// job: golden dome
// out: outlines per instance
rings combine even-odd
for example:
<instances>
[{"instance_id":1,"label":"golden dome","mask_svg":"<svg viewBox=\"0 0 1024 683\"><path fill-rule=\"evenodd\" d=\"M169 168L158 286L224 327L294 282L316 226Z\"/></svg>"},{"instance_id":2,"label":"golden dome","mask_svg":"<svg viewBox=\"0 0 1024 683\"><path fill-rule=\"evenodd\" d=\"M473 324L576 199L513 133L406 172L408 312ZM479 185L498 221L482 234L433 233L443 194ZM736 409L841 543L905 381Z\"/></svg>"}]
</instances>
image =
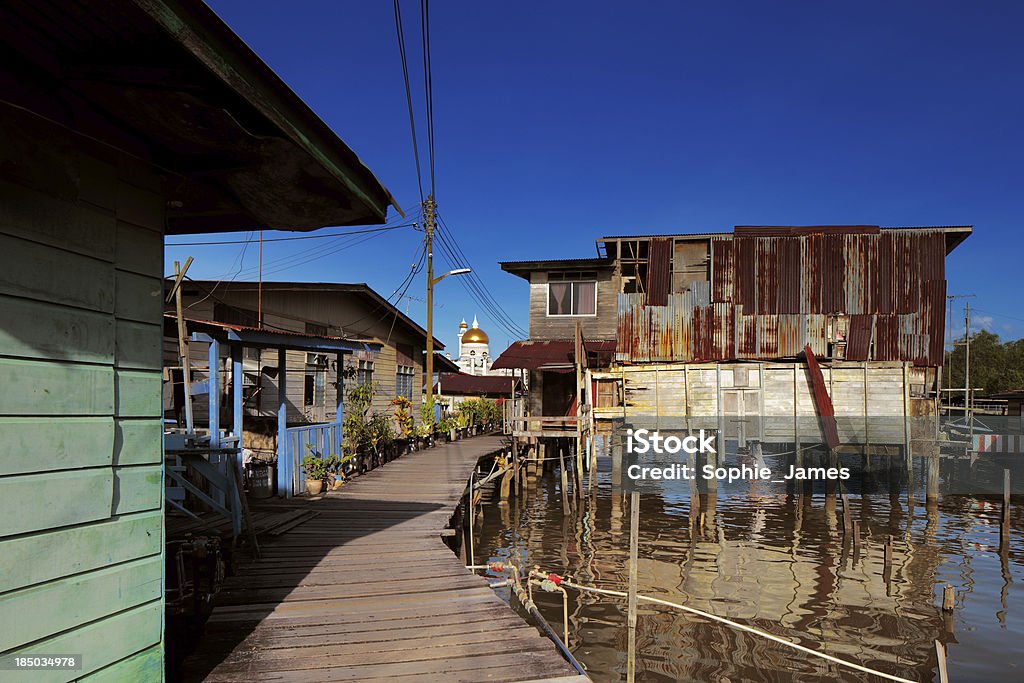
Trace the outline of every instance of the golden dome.
<instances>
[{"instance_id":1,"label":"golden dome","mask_svg":"<svg viewBox=\"0 0 1024 683\"><path fill-rule=\"evenodd\" d=\"M485 344L489 343L488 335L481 329L475 327L465 332L461 340L463 344L470 343L481 343Z\"/></svg>"}]
</instances>

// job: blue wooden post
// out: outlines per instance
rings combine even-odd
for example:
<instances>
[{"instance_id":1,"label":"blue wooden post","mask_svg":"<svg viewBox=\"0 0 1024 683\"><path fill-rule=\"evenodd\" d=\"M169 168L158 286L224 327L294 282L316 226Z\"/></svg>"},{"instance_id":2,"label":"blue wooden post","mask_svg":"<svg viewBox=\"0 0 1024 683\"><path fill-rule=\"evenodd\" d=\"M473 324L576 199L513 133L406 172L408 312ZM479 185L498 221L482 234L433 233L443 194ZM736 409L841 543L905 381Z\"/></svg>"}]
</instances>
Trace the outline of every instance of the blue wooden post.
<instances>
[{"instance_id":1,"label":"blue wooden post","mask_svg":"<svg viewBox=\"0 0 1024 683\"><path fill-rule=\"evenodd\" d=\"M211 449L221 448L220 431L220 405L221 395L219 377L219 366L220 362L219 343L216 339L210 339L208 353L208 410L209 444ZM227 473L223 456L210 454L210 459L220 473L226 477ZM225 505L224 491L218 488L214 492L214 498L221 507Z\"/></svg>"},{"instance_id":2,"label":"blue wooden post","mask_svg":"<svg viewBox=\"0 0 1024 683\"><path fill-rule=\"evenodd\" d=\"M278 412L278 484L280 496L289 497L293 496L291 467L287 428L287 375L286 350L282 348L278 350L278 399L279 403Z\"/></svg>"},{"instance_id":3,"label":"blue wooden post","mask_svg":"<svg viewBox=\"0 0 1024 683\"><path fill-rule=\"evenodd\" d=\"M243 393L244 383L242 346L238 343L232 343L230 349L232 368L233 417L232 426L232 433L237 439L237 446L239 450L236 456L236 463L239 473L243 472L243 458L241 452L243 445ZM241 498L244 494L244 490L236 490L232 505L234 532L237 537L241 532ZM235 482L232 476L229 481Z\"/></svg>"},{"instance_id":4,"label":"blue wooden post","mask_svg":"<svg viewBox=\"0 0 1024 683\"><path fill-rule=\"evenodd\" d=\"M341 422L344 417L345 409L345 368L343 364L344 354L339 353L337 361L338 369L338 407L334 414L334 418L335 422Z\"/></svg>"}]
</instances>

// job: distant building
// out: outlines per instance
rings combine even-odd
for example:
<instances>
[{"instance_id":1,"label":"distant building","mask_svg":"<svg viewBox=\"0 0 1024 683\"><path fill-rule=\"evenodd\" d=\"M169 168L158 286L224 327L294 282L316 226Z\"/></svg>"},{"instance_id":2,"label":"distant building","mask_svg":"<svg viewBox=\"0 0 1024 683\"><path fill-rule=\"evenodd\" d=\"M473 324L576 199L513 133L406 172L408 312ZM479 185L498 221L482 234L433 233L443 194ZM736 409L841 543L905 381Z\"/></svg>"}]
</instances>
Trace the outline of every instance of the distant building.
<instances>
[{"instance_id":1,"label":"distant building","mask_svg":"<svg viewBox=\"0 0 1024 683\"><path fill-rule=\"evenodd\" d=\"M458 334L459 343L458 356L455 362L460 372L470 375L482 376L489 375L507 376L512 374L511 369L493 369L493 358L490 351L488 334L480 327L476 316L474 316L471 328L464 319L460 322Z\"/></svg>"},{"instance_id":2,"label":"distant building","mask_svg":"<svg viewBox=\"0 0 1024 683\"><path fill-rule=\"evenodd\" d=\"M493 364L492 369L519 368L530 371L529 415L566 415L574 403L574 333L580 326L592 369L609 372L595 374L595 416L622 416L626 412L680 416L818 415L828 400L838 416L936 415L941 386L946 285L945 257L972 232L971 227L880 228L876 226L736 227L733 232L607 237L597 240L597 255L591 258L504 262L501 269L529 281L530 339L513 343ZM821 363L805 362L809 354Z\"/></svg>"}]
</instances>

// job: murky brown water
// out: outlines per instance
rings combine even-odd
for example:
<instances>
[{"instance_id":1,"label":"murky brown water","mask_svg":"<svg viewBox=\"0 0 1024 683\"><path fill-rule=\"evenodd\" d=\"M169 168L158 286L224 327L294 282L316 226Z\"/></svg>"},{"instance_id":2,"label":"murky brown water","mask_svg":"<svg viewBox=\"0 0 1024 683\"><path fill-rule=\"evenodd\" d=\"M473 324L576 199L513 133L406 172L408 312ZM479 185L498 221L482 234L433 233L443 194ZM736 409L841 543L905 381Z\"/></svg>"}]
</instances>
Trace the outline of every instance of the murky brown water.
<instances>
[{"instance_id":1,"label":"murky brown water","mask_svg":"<svg viewBox=\"0 0 1024 683\"><path fill-rule=\"evenodd\" d=\"M843 548L841 512L824 495L766 492L747 482L719 488L717 499L704 495L692 518L688 493L645 494L641 500L639 592L700 608L879 670L914 680L937 680L935 639L947 644L950 681L1024 681L1024 524L1017 505L1013 506L1013 534L1008 554L999 555L998 499L947 495L935 509L926 509L921 491L912 509L905 494L850 495L851 510L862 525L863 547L858 557ZM628 496L611 491L609 458L600 458L596 487L569 517L562 514L557 471L539 480L524 500L513 498L510 504L486 503L476 530L476 561L513 559L519 564L571 575L582 583L625 591L629 541ZM641 603L637 637L638 651L637 681L878 681L876 677L833 665L758 637L681 612ZM570 648L596 681L624 681L626 662L626 601L570 591ZM561 598L534 590L535 600L556 631L562 628ZM942 586L954 585L958 604L952 615L941 612ZM895 538L892 573L883 571L883 547L888 534Z\"/></svg>"}]
</instances>

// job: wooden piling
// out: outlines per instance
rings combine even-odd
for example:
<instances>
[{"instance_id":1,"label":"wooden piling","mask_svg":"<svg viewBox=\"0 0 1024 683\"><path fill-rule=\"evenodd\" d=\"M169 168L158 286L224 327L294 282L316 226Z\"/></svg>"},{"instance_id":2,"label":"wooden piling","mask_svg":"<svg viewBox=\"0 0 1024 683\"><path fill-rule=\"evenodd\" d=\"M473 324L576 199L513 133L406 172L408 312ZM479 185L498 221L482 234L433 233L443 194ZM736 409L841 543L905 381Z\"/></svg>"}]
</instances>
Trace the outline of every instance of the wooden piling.
<instances>
[{"instance_id":1,"label":"wooden piling","mask_svg":"<svg viewBox=\"0 0 1024 683\"><path fill-rule=\"evenodd\" d=\"M891 568L893 560L893 539L892 535L888 535L884 548L884 567L888 569Z\"/></svg>"},{"instance_id":2,"label":"wooden piling","mask_svg":"<svg viewBox=\"0 0 1024 683\"><path fill-rule=\"evenodd\" d=\"M955 592L953 587L947 584L943 590L943 596L942 607L943 611L953 611L955 607Z\"/></svg>"},{"instance_id":3,"label":"wooden piling","mask_svg":"<svg viewBox=\"0 0 1024 683\"><path fill-rule=\"evenodd\" d=\"M627 615L628 635L627 658L627 683L635 683L636 647L637 604L638 543L639 529L640 495L635 489L630 495L630 549L628 573L628 611Z\"/></svg>"},{"instance_id":4,"label":"wooden piling","mask_svg":"<svg viewBox=\"0 0 1024 683\"><path fill-rule=\"evenodd\" d=\"M948 683L948 675L946 659L946 648L939 640L935 640L935 648L936 652L939 678L939 683Z\"/></svg>"},{"instance_id":5,"label":"wooden piling","mask_svg":"<svg viewBox=\"0 0 1024 683\"><path fill-rule=\"evenodd\" d=\"M1003 497L1000 521L1000 553L1008 552L1010 539L1010 494L1011 480L1010 469L1004 469L1003 482Z\"/></svg>"},{"instance_id":6,"label":"wooden piling","mask_svg":"<svg viewBox=\"0 0 1024 683\"><path fill-rule=\"evenodd\" d=\"M564 456L564 448L560 443L556 446L559 456L561 492L562 506L563 514L567 516L570 512L567 487L568 487L568 475L566 469L566 460Z\"/></svg>"},{"instance_id":7,"label":"wooden piling","mask_svg":"<svg viewBox=\"0 0 1024 683\"><path fill-rule=\"evenodd\" d=\"M853 548L855 553L859 553L861 548L860 523L858 520L854 520L852 523Z\"/></svg>"}]
</instances>

